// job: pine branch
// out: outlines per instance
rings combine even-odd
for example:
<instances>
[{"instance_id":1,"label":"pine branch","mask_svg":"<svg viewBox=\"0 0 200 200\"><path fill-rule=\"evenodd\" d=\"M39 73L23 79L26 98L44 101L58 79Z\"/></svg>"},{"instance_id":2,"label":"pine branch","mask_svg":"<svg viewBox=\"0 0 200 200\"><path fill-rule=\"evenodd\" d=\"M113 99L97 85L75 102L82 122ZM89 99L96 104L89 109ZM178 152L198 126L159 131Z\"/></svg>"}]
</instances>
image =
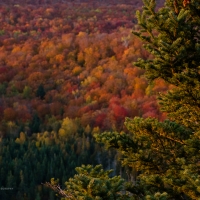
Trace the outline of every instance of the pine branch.
<instances>
[{"instance_id":1,"label":"pine branch","mask_svg":"<svg viewBox=\"0 0 200 200\"><path fill-rule=\"evenodd\" d=\"M64 190L60 188L60 185L56 185L49 183L51 182L45 182L47 183L42 183L43 185L49 188L50 188L62 197L66 198L70 200L75 200L74 196L73 195L69 193L70 194L65 193L67 192L65 191Z\"/></svg>"}]
</instances>

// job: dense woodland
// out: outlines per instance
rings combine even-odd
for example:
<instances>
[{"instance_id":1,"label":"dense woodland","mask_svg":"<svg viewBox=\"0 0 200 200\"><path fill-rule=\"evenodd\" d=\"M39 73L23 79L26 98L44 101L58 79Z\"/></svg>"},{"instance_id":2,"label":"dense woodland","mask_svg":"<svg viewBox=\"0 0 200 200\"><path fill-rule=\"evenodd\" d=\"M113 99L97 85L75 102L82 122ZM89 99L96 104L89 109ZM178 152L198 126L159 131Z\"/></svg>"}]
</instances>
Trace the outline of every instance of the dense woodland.
<instances>
[{"instance_id":1,"label":"dense woodland","mask_svg":"<svg viewBox=\"0 0 200 200\"><path fill-rule=\"evenodd\" d=\"M200 154L200 30L200 0L166 0L164 5L158 8L155 0L144 0L144 5L141 10L137 10L136 15L138 28L133 30L133 34L143 41L143 47L152 55L147 57L139 58L133 65L145 70L144 74L148 81L149 85L155 85L155 80L163 80L167 83L174 86L166 92L157 94L160 109L166 113L166 119L163 121L152 116L148 117L126 117L124 124L126 128L124 131L116 130L107 131L93 134L97 142L104 145L108 150L115 149L120 157L120 163L125 167L129 168L129 173L126 172L130 179L123 179L123 172L119 176L111 175L112 170L108 170L100 164L95 166L89 165L83 165L76 168L76 174L65 182L65 187L59 185L59 181L54 178L44 184L67 200L167 200L195 200L200 199L200 172L199 168Z\"/></svg>"},{"instance_id":2,"label":"dense woodland","mask_svg":"<svg viewBox=\"0 0 200 200\"><path fill-rule=\"evenodd\" d=\"M1 113L1 136L16 135L21 131L25 132L29 135L39 132L48 131L58 131L60 127L62 119L67 117L71 119L78 118L82 126L98 127L101 129L122 128L123 124L123 120L125 116L133 117L137 115L145 117L150 116L154 116L162 119L164 116L159 111L157 104L153 95L161 91L165 91L170 87L160 80L149 86L143 75L143 70L132 66L132 62L137 60L138 57L148 58L148 53L141 49L141 42L135 37L131 35L131 30L134 25L135 13L134 6L122 4L113 5L109 7L103 5L98 7L94 7L89 4L79 5L56 4L52 6L35 7L31 5L23 6L15 6L11 7L1 6L1 37L0 59L1 63L0 74Z\"/></svg>"},{"instance_id":3,"label":"dense woodland","mask_svg":"<svg viewBox=\"0 0 200 200\"><path fill-rule=\"evenodd\" d=\"M23 200L56 199L54 193L40 184L53 177L58 178L62 186L66 180L74 174L74 168L83 164L103 164L104 168L115 168L115 173L123 173L124 169L112 158L119 156L112 150L106 151L103 146L95 142L92 134L110 130L127 131L124 122L126 117L132 118L136 116L157 118L162 121L166 118L165 113L161 113L156 98L156 94L165 92L174 87L161 79L158 79L150 84L144 76L144 70L131 64L140 57L147 59L151 57L148 52L142 49L142 42L132 34L132 30L137 30L135 11L142 2L124 1L28 1L1 1L0 10L0 187L13 188L12 190L0 190L0 199L18 199Z\"/></svg>"}]
</instances>

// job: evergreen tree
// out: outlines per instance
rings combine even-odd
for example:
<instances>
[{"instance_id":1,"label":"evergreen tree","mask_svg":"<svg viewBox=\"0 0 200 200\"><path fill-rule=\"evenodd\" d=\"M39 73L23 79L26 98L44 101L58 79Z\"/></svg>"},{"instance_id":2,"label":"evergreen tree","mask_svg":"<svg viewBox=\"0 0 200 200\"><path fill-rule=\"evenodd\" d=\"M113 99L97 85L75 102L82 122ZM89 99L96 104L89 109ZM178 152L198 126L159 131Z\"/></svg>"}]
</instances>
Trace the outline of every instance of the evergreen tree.
<instances>
[{"instance_id":1,"label":"evergreen tree","mask_svg":"<svg viewBox=\"0 0 200 200\"><path fill-rule=\"evenodd\" d=\"M38 133L40 130L40 122L41 124L40 119L37 114L38 113L34 113L33 118L29 126L30 128L32 133Z\"/></svg>"},{"instance_id":2,"label":"evergreen tree","mask_svg":"<svg viewBox=\"0 0 200 200\"><path fill-rule=\"evenodd\" d=\"M140 59L135 65L145 69L147 78L151 81L155 80L157 78L162 78L167 82L174 85L176 88L167 94L160 97L161 101L161 109L169 114L167 115L171 120L183 125L195 131L199 128L200 112L199 104L200 74L199 75L200 67L200 31L199 33L200 25L200 1L190 1L166 0L165 6L157 12L155 12L155 1L144 1L145 5L142 13L137 12L138 23L141 27L140 31L133 33L140 37L145 43L145 48L155 57L152 59L144 60Z\"/></svg>"},{"instance_id":3,"label":"evergreen tree","mask_svg":"<svg viewBox=\"0 0 200 200\"><path fill-rule=\"evenodd\" d=\"M58 180L56 180L52 178L50 183L48 182L44 185L51 188L58 193L58 194L66 199L70 200L104 200L102 199L109 200L123 200L130 199L123 191L123 186L124 180L117 176L110 178L109 176L112 172L112 170L104 171L101 165L98 165L93 168L91 165L82 165L81 167L77 167L76 170L79 173L74 176L74 178L70 178L68 182L64 183L66 184L66 189L62 190L58 184Z\"/></svg>"},{"instance_id":4,"label":"evergreen tree","mask_svg":"<svg viewBox=\"0 0 200 200\"><path fill-rule=\"evenodd\" d=\"M42 84L40 84L36 92L36 96L42 98L40 99L44 99L44 97L46 93Z\"/></svg>"},{"instance_id":5,"label":"evergreen tree","mask_svg":"<svg viewBox=\"0 0 200 200\"><path fill-rule=\"evenodd\" d=\"M37 193L35 200L41 200L40 195L41 194Z\"/></svg>"},{"instance_id":6,"label":"evergreen tree","mask_svg":"<svg viewBox=\"0 0 200 200\"><path fill-rule=\"evenodd\" d=\"M160 123L158 120L149 118L145 119L140 118L126 119L125 124L129 132L127 133L108 132L96 136L97 140L104 143L109 147L114 147L123 155L122 160L122 164L135 168L138 174L136 178L136 184L129 186L129 190L139 199L156 199L162 197L162 199L200 199L200 173L199 169L200 151L200 31L200 0L185 1L181 0L166 0L165 5L157 11L155 0L144 0L144 6L142 12L137 12L138 23L141 28L133 33L144 41L144 47L153 55L152 59L140 60L134 64L146 70L146 76L150 82L160 78L173 85L174 88L166 94L161 94L159 98L161 109L168 113L168 120Z\"/></svg>"}]
</instances>

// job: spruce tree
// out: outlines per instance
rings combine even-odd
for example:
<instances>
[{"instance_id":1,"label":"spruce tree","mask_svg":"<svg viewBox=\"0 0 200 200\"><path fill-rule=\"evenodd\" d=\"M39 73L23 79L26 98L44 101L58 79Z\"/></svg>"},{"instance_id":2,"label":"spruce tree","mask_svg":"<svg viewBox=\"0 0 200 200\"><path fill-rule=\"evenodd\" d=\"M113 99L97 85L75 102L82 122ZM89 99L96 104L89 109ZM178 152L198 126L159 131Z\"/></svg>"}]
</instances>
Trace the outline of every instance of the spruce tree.
<instances>
[{"instance_id":1,"label":"spruce tree","mask_svg":"<svg viewBox=\"0 0 200 200\"><path fill-rule=\"evenodd\" d=\"M40 123L40 118L39 118L37 113L35 112L33 116L33 118L29 125L30 128L32 133L38 133L40 130L40 125L41 121Z\"/></svg>"},{"instance_id":2,"label":"spruce tree","mask_svg":"<svg viewBox=\"0 0 200 200\"><path fill-rule=\"evenodd\" d=\"M112 170L103 171L102 165L98 165L94 167L90 165L85 166L85 165L80 166L82 167L77 167L76 170L79 173L74 176L74 177L69 179L69 181L65 183L66 187L65 191L59 187L58 182L59 181L52 178L50 183L48 182L45 183L46 186L49 187L55 191L62 197L64 197L64 199L73 200L126 200L131 199L125 194L123 186L124 180L117 176L111 178L110 175L112 172Z\"/></svg>"},{"instance_id":3,"label":"spruce tree","mask_svg":"<svg viewBox=\"0 0 200 200\"><path fill-rule=\"evenodd\" d=\"M44 89L44 87L41 83L38 87L37 91L36 92L36 96L39 97L41 98L39 99L44 99L44 97L46 93Z\"/></svg>"},{"instance_id":4,"label":"spruce tree","mask_svg":"<svg viewBox=\"0 0 200 200\"><path fill-rule=\"evenodd\" d=\"M138 174L136 181L129 189L139 199L156 199L162 197L164 199L200 199L200 173L199 169L200 155L200 0L166 0L165 5L161 8L157 10L155 0L144 0L144 5L142 11L137 11L137 15L139 30L134 30L133 33L144 41L144 47L153 55L152 59L140 60L133 64L146 70L146 78L151 82L160 78L173 85L175 87L166 94L160 94L159 99L161 110L167 113L167 120L163 122L151 118L143 119L137 117L133 119L126 119L125 124L129 132L127 133L108 132L96 136L97 140L104 143L109 147L114 147L123 155L122 164L135 168Z\"/></svg>"}]
</instances>

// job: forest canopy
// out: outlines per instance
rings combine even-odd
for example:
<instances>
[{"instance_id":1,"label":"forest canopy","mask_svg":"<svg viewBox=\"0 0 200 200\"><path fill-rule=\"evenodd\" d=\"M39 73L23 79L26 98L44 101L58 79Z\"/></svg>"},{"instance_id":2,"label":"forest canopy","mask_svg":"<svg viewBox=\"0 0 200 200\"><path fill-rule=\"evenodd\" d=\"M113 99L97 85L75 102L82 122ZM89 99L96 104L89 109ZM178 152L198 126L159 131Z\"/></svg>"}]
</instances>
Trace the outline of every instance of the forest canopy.
<instances>
[{"instance_id":1,"label":"forest canopy","mask_svg":"<svg viewBox=\"0 0 200 200\"><path fill-rule=\"evenodd\" d=\"M53 192L42 185L53 177L59 180L59 184L63 187L66 180L75 175L75 168L84 164L96 165L101 163L104 169L114 168L113 174L120 173L127 178L126 171L115 158L119 156L112 150L106 151L103 145L96 143L93 134L108 130L126 130L124 123L125 117L141 116L145 117L152 116L164 120L166 115L160 112L155 95L159 92L166 92L171 86L160 79L149 86L144 76L144 70L132 66L131 62L136 61L138 57L148 58L149 54L143 49L141 41L131 34L132 28L136 22L135 13L136 7L140 5L135 1L134 5L129 1L101 1L85 2L71 1L60 3L56 1L0 1L0 132L0 184L3 189L0 192L0 199L24 200L47 199L58 199Z\"/></svg>"},{"instance_id":2,"label":"forest canopy","mask_svg":"<svg viewBox=\"0 0 200 200\"><path fill-rule=\"evenodd\" d=\"M166 0L165 5L160 1L144 1L144 7L140 8L141 2L124 0L120 1L75 1L62 2L56 1L21 1L17 4L12 1L1 1L0 12L0 145L0 185L11 190L0 190L0 198L18 200L59 199L53 192L41 184L51 180L50 185L54 188L59 183L61 190L56 191L70 194L71 198L114 199L199 199L199 193L199 105L199 79L199 53L199 1L192 1ZM84 188L86 192L82 194Z\"/></svg>"},{"instance_id":3,"label":"forest canopy","mask_svg":"<svg viewBox=\"0 0 200 200\"><path fill-rule=\"evenodd\" d=\"M162 78L165 81L175 86L166 93L158 95L161 109L167 113L167 119L162 122L157 119L150 117L145 119L140 117L126 118L125 125L128 130L127 132L110 131L95 135L97 141L103 143L109 148L114 148L121 155L120 159L123 165L132 169L132 181L126 184L121 182L121 189L118 193L119 197L113 197L112 194L106 199L195 199L199 199L200 195L200 175L199 171L200 147L200 140L199 136L200 132L200 74L200 32L200 1L178 1L166 0L165 4L161 9L156 9L156 2L144 0L144 6L141 11L137 11L138 24L140 28L133 31L134 35L138 36L144 42L144 46L153 56L146 59L140 59L133 64L145 70L145 74L150 83L156 79ZM71 181L78 179L79 175L75 175L74 179L70 179L66 184L65 193L69 192L76 199L104 199L103 193L97 193L87 192L84 194L76 193L81 186L81 182ZM98 183L93 180L94 190L98 187ZM107 186L104 191L110 191ZM90 177L89 173L86 177Z\"/></svg>"}]
</instances>

